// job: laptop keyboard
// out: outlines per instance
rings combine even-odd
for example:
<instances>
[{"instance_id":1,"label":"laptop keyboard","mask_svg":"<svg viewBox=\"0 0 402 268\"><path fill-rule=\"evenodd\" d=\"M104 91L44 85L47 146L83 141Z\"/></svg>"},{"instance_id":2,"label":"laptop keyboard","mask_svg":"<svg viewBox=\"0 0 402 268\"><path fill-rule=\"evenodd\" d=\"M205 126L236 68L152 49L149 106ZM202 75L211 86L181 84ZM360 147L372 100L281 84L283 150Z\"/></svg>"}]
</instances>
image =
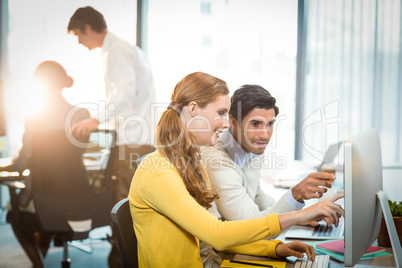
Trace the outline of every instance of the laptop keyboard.
<instances>
[{"instance_id":1,"label":"laptop keyboard","mask_svg":"<svg viewBox=\"0 0 402 268\"><path fill-rule=\"evenodd\" d=\"M338 237L341 235L340 233L342 229L341 226L344 223L339 223L338 227L336 228L333 226L329 227L328 228L326 224L321 224L315 227L313 232L313 236L318 237L329 237L327 238L334 237Z\"/></svg>"},{"instance_id":2,"label":"laptop keyboard","mask_svg":"<svg viewBox=\"0 0 402 268\"><path fill-rule=\"evenodd\" d=\"M329 266L329 262L330 256L328 255L316 255L314 261L311 261L306 258L298 258L294 264L294 267L297 268L328 268Z\"/></svg>"}]
</instances>

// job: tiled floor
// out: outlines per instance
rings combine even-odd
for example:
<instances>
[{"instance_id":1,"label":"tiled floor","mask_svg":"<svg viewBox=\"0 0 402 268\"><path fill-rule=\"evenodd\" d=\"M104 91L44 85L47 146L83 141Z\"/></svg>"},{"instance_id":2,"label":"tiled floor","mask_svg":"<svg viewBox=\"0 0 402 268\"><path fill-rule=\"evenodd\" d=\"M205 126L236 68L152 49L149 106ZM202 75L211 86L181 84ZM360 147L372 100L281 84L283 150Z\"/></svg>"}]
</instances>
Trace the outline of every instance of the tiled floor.
<instances>
[{"instance_id":1,"label":"tiled floor","mask_svg":"<svg viewBox=\"0 0 402 268\"><path fill-rule=\"evenodd\" d=\"M93 253L89 254L72 246L69 246L69 256L71 259L71 268L99 268L108 267L107 260L110 250L110 243L104 240L107 234L111 233L109 226L96 229L89 234L92 239L83 241L83 244L90 246L93 250ZM25 268L32 267L32 265L14 236L10 225L4 222L4 218L0 218L0 268ZM45 267L53 268L54 267L61 267L61 262L63 255L63 249L60 247L52 247L49 252L45 260Z\"/></svg>"}]
</instances>

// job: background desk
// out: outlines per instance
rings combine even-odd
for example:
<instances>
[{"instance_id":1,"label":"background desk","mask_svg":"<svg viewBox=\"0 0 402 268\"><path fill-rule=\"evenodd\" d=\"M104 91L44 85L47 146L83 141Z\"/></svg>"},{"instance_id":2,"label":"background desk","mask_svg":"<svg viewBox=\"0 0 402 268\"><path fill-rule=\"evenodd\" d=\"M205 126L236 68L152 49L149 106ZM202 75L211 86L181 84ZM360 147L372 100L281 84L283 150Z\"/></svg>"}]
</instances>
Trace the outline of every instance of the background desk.
<instances>
[{"instance_id":1,"label":"background desk","mask_svg":"<svg viewBox=\"0 0 402 268\"><path fill-rule=\"evenodd\" d=\"M103 167L104 169L106 156L105 151L102 151L98 153L84 154L83 157L84 164L88 172L90 183L96 188L101 188L104 183L103 181L105 177ZM24 171L23 175L15 171L8 172L6 171L0 171L0 223L5 223L6 207L10 200L8 187L7 189L6 185L7 183L20 181L21 183L25 181L25 179L29 173L25 174L26 171ZM12 158L0 158L0 166L7 166L12 163ZM86 158L90 157L90 159Z\"/></svg>"},{"instance_id":2,"label":"background desk","mask_svg":"<svg viewBox=\"0 0 402 268\"><path fill-rule=\"evenodd\" d=\"M4 223L5 221L6 214L7 210L6 207L9 201L9 194L8 189L5 188L7 187L1 187L4 185L11 182L12 183L17 183L20 181L24 181L26 177L21 175L17 173L19 172L0 172L0 223ZM25 186L22 184L21 182L22 186Z\"/></svg>"},{"instance_id":3,"label":"background desk","mask_svg":"<svg viewBox=\"0 0 402 268\"><path fill-rule=\"evenodd\" d=\"M299 169L301 173L309 169L312 173L315 170L311 167L305 166L302 169L303 161L289 161L284 169L272 169L266 168L261 170L261 186L263 190L271 195L277 200L289 189L279 188L275 188L273 185L274 181L272 177L280 172L288 170ZM402 189L402 166L400 167L384 167L383 172L383 189L387 194L389 198L394 201L402 201L402 191L399 189ZM343 173L340 169L336 173L335 185L343 185Z\"/></svg>"},{"instance_id":4,"label":"background desk","mask_svg":"<svg viewBox=\"0 0 402 268\"><path fill-rule=\"evenodd\" d=\"M7 205L9 201L9 193L7 187L3 187L2 185L9 182L18 181L24 181L24 176L21 175L17 172L10 172L0 171L0 223L1 223L5 222L6 208ZM0 166L6 166L10 164L12 160L11 158L0 158Z\"/></svg>"}]
</instances>

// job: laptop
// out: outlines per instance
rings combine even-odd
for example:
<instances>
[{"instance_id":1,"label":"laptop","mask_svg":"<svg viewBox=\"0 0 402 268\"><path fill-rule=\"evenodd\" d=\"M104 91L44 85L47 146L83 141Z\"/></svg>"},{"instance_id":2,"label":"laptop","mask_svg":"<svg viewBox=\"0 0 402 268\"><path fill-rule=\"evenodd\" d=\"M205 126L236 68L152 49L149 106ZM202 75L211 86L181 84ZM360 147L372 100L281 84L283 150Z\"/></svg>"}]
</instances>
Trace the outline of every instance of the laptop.
<instances>
[{"instance_id":1,"label":"laptop","mask_svg":"<svg viewBox=\"0 0 402 268\"><path fill-rule=\"evenodd\" d=\"M308 239L317 240L338 239L344 239L344 223L340 222L336 228L333 224L331 227L327 227L326 222L322 220L317 227L307 226L296 225L291 227L285 232L284 237L287 239Z\"/></svg>"},{"instance_id":2,"label":"laptop","mask_svg":"<svg viewBox=\"0 0 402 268\"><path fill-rule=\"evenodd\" d=\"M288 169L281 172L273 177L274 182L273 183L275 187L290 188L297 184L311 173L314 172L323 172L322 167L326 164L331 164L334 160L338 153L340 147L343 141L330 145L327 150L321 163L317 167L316 169L308 168L303 164L301 162L294 166L289 166Z\"/></svg>"},{"instance_id":3,"label":"laptop","mask_svg":"<svg viewBox=\"0 0 402 268\"><path fill-rule=\"evenodd\" d=\"M341 142L330 145L327 150L322 162L321 163L317 168L318 173L319 172L322 172L322 168L324 164L329 164L333 163L334 160L338 153L340 147L343 141L341 141Z\"/></svg>"}]
</instances>

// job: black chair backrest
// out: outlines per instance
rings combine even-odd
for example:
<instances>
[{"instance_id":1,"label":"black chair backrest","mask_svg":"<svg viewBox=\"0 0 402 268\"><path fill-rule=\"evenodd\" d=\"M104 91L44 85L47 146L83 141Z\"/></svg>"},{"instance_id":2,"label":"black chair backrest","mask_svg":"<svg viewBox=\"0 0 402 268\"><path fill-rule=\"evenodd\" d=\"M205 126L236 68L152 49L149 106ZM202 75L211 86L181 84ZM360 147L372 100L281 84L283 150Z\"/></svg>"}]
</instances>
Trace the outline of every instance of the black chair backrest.
<instances>
[{"instance_id":1,"label":"black chair backrest","mask_svg":"<svg viewBox=\"0 0 402 268\"><path fill-rule=\"evenodd\" d=\"M85 151L85 147L79 147L70 142L64 130L64 129L37 133L33 138L32 146L32 156L29 165L32 175L32 190L37 193L60 198L71 198L87 194L91 189L88 180L86 169L83 162L83 154Z\"/></svg>"},{"instance_id":2,"label":"black chair backrest","mask_svg":"<svg viewBox=\"0 0 402 268\"><path fill-rule=\"evenodd\" d=\"M63 233L68 234L70 239L76 239L82 236L85 238L85 232L79 233L73 232L68 221L90 221L91 225L91 229L110 224L110 217L108 212L113 207L111 183L107 183L108 186L102 191L95 191L89 181L89 176L83 161L83 153L87 150L86 146L93 143L87 141L80 143L72 142L63 130L52 131L39 133L33 138L32 157L30 165L32 180L32 190L35 207L43 229L48 232ZM113 141L110 145L107 169L103 170L101 168L97 171L107 175L103 176L105 181L110 181L112 172L115 135L115 131L104 131L98 130L97 134L111 135Z\"/></svg>"},{"instance_id":3,"label":"black chair backrest","mask_svg":"<svg viewBox=\"0 0 402 268\"><path fill-rule=\"evenodd\" d=\"M122 256L123 262L125 268L138 268L138 262L137 241L133 226L133 223L130 211L129 201L127 197L117 203L113 208L111 212L112 224L115 233L119 243L120 251Z\"/></svg>"}]
</instances>

